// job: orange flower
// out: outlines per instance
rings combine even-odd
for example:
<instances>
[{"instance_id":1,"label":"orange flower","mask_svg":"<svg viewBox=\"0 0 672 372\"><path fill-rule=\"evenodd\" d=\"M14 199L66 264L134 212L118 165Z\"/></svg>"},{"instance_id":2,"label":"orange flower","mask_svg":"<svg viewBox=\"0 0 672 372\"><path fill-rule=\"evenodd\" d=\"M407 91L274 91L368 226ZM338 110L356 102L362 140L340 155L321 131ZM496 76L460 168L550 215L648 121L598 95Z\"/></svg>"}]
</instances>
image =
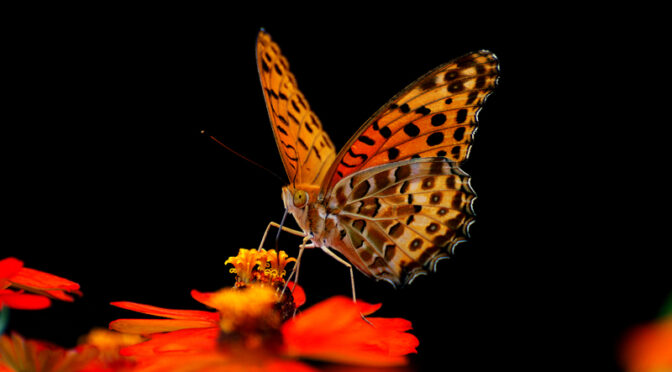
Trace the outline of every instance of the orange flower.
<instances>
[{"instance_id":1,"label":"orange flower","mask_svg":"<svg viewBox=\"0 0 672 372\"><path fill-rule=\"evenodd\" d=\"M119 351L121 348L136 344L146 340L142 337L137 335L124 334L103 329L94 329L85 336L80 339L80 345L75 349L70 352L79 352L94 347L98 352L96 358L89 361L79 372L113 372L132 371L136 364L134 359L120 355Z\"/></svg>"},{"instance_id":2,"label":"orange flower","mask_svg":"<svg viewBox=\"0 0 672 372\"><path fill-rule=\"evenodd\" d=\"M0 336L0 372L11 371L57 372L84 371L86 365L96 358L98 352L95 347L83 347L75 351L71 350L67 350L60 347L43 342L34 340L26 340L17 334L12 334L11 336L5 335Z\"/></svg>"},{"instance_id":3,"label":"orange flower","mask_svg":"<svg viewBox=\"0 0 672 372\"><path fill-rule=\"evenodd\" d=\"M628 334L624 345L623 360L628 371L633 372L657 372L672 371L672 316L668 316L658 321L634 329Z\"/></svg>"},{"instance_id":4,"label":"orange flower","mask_svg":"<svg viewBox=\"0 0 672 372\"><path fill-rule=\"evenodd\" d=\"M172 367L179 371L178 366L190 366L197 361L205 366L237 366L249 357L255 363L274 363L283 358L302 358L339 363L372 366L385 366L402 365L406 363L405 355L416 352L419 340L405 331L412 329L409 321L398 318L367 318L369 325L361 316L377 311L380 306L362 302L354 303L346 297L333 297L280 324L272 303L266 302L267 295L255 289L238 290L230 289L211 293L192 292L193 297L219 307L221 312L201 312L204 316L195 310L172 310L131 303L115 303L114 305L152 315L168 317L173 319L123 319L112 322L109 326L114 330L145 335L150 340L121 349L121 355L139 358L141 370L162 370L159 366ZM248 308L238 295L248 299L255 297L252 307ZM225 313L230 318L224 323L216 315ZM233 301L227 304L224 299Z\"/></svg>"},{"instance_id":5,"label":"orange flower","mask_svg":"<svg viewBox=\"0 0 672 372\"><path fill-rule=\"evenodd\" d=\"M50 306L50 302L49 297L65 301L73 301L73 298L67 293L73 293L81 295L78 284L68 280L45 272L23 267L23 262L13 257L11 257L0 260L0 308L5 306L18 309L42 309ZM17 291L11 290L10 287L20 289ZM35 293L36 294L26 294L24 291Z\"/></svg>"},{"instance_id":6,"label":"orange flower","mask_svg":"<svg viewBox=\"0 0 672 372\"><path fill-rule=\"evenodd\" d=\"M192 298L218 311L174 310L126 302L117 302L112 305L169 319L120 319L111 323L110 328L118 331L144 335L148 341L124 348L120 353L138 358L138 371L190 371L249 368L272 370L276 368L290 368L311 370L308 365L287 361L287 358L303 358L356 365L381 366L401 365L407 363L404 355L415 352L418 342L417 337L405 332L411 329L410 322L399 318L368 318L369 323L361 317L374 312L381 307L361 302L355 303L344 297L335 297L318 304L293 318L296 297L301 304L306 299L297 285L292 297L289 291L284 292L284 262L290 262L285 255L263 250L242 250L238 256L230 258L226 263L233 263L237 279L236 287L209 293L192 291Z\"/></svg>"}]
</instances>

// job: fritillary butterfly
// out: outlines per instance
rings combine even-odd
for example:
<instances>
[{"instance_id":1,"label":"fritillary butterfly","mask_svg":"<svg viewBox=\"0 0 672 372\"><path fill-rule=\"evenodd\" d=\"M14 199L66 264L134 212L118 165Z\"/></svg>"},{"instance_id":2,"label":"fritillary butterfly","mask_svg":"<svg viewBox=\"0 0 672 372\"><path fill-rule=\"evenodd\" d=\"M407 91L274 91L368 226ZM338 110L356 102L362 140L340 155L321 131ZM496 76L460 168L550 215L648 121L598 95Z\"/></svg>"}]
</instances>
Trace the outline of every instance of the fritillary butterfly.
<instances>
[{"instance_id":1,"label":"fritillary butterfly","mask_svg":"<svg viewBox=\"0 0 672 372\"><path fill-rule=\"evenodd\" d=\"M447 256L469 235L468 230L473 221L473 205L475 194L470 184L470 177L459 168L469 154L480 108L498 82L498 61L493 53L483 50L465 55L432 70L405 88L382 107L355 133L338 154L332 142L301 92L278 46L263 29L257 38L257 63L262 87L274 135L290 183L282 189L283 203L314 246L336 250L365 275L397 285L410 282L419 275L436 269L436 263Z\"/></svg>"}]
</instances>

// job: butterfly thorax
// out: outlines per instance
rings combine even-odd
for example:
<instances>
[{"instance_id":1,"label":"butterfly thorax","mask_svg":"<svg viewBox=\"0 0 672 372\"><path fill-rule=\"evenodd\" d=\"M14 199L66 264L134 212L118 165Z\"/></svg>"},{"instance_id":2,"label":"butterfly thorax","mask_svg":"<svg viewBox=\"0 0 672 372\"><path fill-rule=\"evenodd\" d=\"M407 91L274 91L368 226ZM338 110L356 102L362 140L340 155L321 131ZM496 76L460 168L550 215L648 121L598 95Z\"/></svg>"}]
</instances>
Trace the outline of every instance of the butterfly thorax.
<instances>
[{"instance_id":1,"label":"butterfly thorax","mask_svg":"<svg viewBox=\"0 0 672 372\"><path fill-rule=\"evenodd\" d=\"M283 202L286 208L294 217L297 223L303 231L311 235L311 240L316 247L325 247L339 252L345 256L350 262L362 272L369 276L373 274L357 254L348 245L347 238L343 229L338 227L341 223L339 215L339 210L333 210L326 206L319 198L319 188L312 185L297 185L296 187L289 185L282 188L282 196Z\"/></svg>"}]
</instances>

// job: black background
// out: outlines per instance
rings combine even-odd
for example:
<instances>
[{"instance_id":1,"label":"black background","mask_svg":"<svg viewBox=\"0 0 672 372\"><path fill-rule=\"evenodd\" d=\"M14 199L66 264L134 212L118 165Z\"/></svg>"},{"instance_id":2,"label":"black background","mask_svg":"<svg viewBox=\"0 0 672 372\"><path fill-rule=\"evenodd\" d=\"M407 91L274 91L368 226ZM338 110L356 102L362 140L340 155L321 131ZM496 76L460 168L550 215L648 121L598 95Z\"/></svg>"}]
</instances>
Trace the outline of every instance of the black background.
<instances>
[{"instance_id":1,"label":"black background","mask_svg":"<svg viewBox=\"0 0 672 372\"><path fill-rule=\"evenodd\" d=\"M326 10L302 13L303 9L239 10L162 8L150 9L47 9L15 14L4 45L5 106L2 125L4 242L0 256L16 256L29 266L80 282L84 296L73 303L55 303L48 311L12 311L9 329L71 347L91 327L105 327L110 320L135 314L108 306L109 301L127 300L173 308L203 308L189 296L189 290L212 291L234 282L223 262L241 247L256 248L268 221L279 221L283 212L279 181L212 142L202 130L284 177L284 171L273 139L257 75L254 49L257 32L263 26L284 51L302 90L336 145L341 147L367 117L411 81L437 65L473 50L490 49L501 59L501 82L480 113L480 126L466 169L479 196L473 238L436 272L399 291L355 273L358 296L364 301L384 303L379 315L410 319L421 344L412 364L420 369L484 370L492 367L541 368L556 366L618 368L618 349L624 330L654 318L672 288L669 278L670 249L663 243L665 199L665 143L660 124L670 120L656 112L664 71L661 53L643 42L657 33L642 27L635 36L629 22L613 15L564 12L560 18L550 9L522 17L517 9L425 9L419 7L370 12ZM348 270L319 251L306 251L300 277L311 304L334 295L350 295ZM282 234L280 246L295 256L300 238Z\"/></svg>"}]
</instances>

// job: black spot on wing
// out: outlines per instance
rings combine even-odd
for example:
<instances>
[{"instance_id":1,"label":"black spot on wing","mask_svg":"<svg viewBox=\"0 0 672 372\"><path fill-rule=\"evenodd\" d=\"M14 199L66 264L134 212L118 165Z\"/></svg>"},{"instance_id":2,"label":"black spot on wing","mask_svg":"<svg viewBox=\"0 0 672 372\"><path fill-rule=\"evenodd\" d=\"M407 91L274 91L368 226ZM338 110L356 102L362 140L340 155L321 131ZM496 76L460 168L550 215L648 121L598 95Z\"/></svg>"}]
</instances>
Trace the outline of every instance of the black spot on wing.
<instances>
[{"instance_id":1,"label":"black spot on wing","mask_svg":"<svg viewBox=\"0 0 672 372\"><path fill-rule=\"evenodd\" d=\"M280 68L277 64L274 64L274 68L276 72L277 73L282 76L283 74L282 70Z\"/></svg>"},{"instance_id":2,"label":"black spot on wing","mask_svg":"<svg viewBox=\"0 0 672 372\"><path fill-rule=\"evenodd\" d=\"M471 91L466 102L467 105L471 105L476 99L478 96L479 92L478 90L474 90L472 91Z\"/></svg>"},{"instance_id":3,"label":"black spot on wing","mask_svg":"<svg viewBox=\"0 0 672 372\"><path fill-rule=\"evenodd\" d=\"M396 148L390 148L388 151L388 159L391 160L392 160L396 159L399 155L400 151Z\"/></svg>"},{"instance_id":4,"label":"black spot on wing","mask_svg":"<svg viewBox=\"0 0 672 372\"><path fill-rule=\"evenodd\" d=\"M387 127L384 127L380 129L379 132L381 135L382 136L387 139L388 137L389 139L392 134L391 130Z\"/></svg>"},{"instance_id":5,"label":"black spot on wing","mask_svg":"<svg viewBox=\"0 0 672 372\"><path fill-rule=\"evenodd\" d=\"M352 149L349 149L348 152L349 155L354 158L361 158L363 163L365 161L369 158L368 157L366 154L358 154L353 152Z\"/></svg>"},{"instance_id":6,"label":"black spot on wing","mask_svg":"<svg viewBox=\"0 0 672 372\"><path fill-rule=\"evenodd\" d=\"M457 113L456 118L456 122L460 124L464 122L465 121L467 117L468 111L467 109L460 109Z\"/></svg>"},{"instance_id":7,"label":"black spot on wing","mask_svg":"<svg viewBox=\"0 0 672 372\"><path fill-rule=\"evenodd\" d=\"M454 131L453 136L456 141L462 141L464 137L465 131L466 131L465 127L459 127Z\"/></svg>"},{"instance_id":8,"label":"black spot on wing","mask_svg":"<svg viewBox=\"0 0 672 372\"><path fill-rule=\"evenodd\" d=\"M451 93L456 93L461 92L464 88L463 81L455 81L448 86L448 91Z\"/></svg>"},{"instance_id":9,"label":"black spot on wing","mask_svg":"<svg viewBox=\"0 0 672 372\"><path fill-rule=\"evenodd\" d=\"M415 110L415 112L424 116L430 114L431 112L432 111L424 106L421 106L421 107Z\"/></svg>"},{"instance_id":10,"label":"black spot on wing","mask_svg":"<svg viewBox=\"0 0 672 372\"><path fill-rule=\"evenodd\" d=\"M419 127L412 123L409 123L404 126L403 130L409 137L413 137L417 136L420 132L420 131Z\"/></svg>"},{"instance_id":11,"label":"black spot on wing","mask_svg":"<svg viewBox=\"0 0 672 372\"><path fill-rule=\"evenodd\" d=\"M447 119L445 115L445 114L442 113L434 115L431 119L431 125L437 127L435 126L439 126L445 123Z\"/></svg>"},{"instance_id":12,"label":"black spot on wing","mask_svg":"<svg viewBox=\"0 0 672 372\"><path fill-rule=\"evenodd\" d=\"M280 126L278 125L277 124L276 128L279 132L285 135L288 135L287 131Z\"/></svg>"},{"instance_id":13,"label":"black spot on wing","mask_svg":"<svg viewBox=\"0 0 672 372\"><path fill-rule=\"evenodd\" d=\"M431 146L435 146L440 144L443 142L444 138L444 134L441 132L435 132L428 136L426 141L427 145Z\"/></svg>"},{"instance_id":14,"label":"black spot on wing","mask_svg":"<svg viewBox=\"0 0 672 372\"><path fill-rule=\"evenodd\" d=\"M368 145L374 145L375 143L376 142L372 139L364 135L361 135L358 139L359 141L364 143Z\"/></svg>"}]
</instances>

